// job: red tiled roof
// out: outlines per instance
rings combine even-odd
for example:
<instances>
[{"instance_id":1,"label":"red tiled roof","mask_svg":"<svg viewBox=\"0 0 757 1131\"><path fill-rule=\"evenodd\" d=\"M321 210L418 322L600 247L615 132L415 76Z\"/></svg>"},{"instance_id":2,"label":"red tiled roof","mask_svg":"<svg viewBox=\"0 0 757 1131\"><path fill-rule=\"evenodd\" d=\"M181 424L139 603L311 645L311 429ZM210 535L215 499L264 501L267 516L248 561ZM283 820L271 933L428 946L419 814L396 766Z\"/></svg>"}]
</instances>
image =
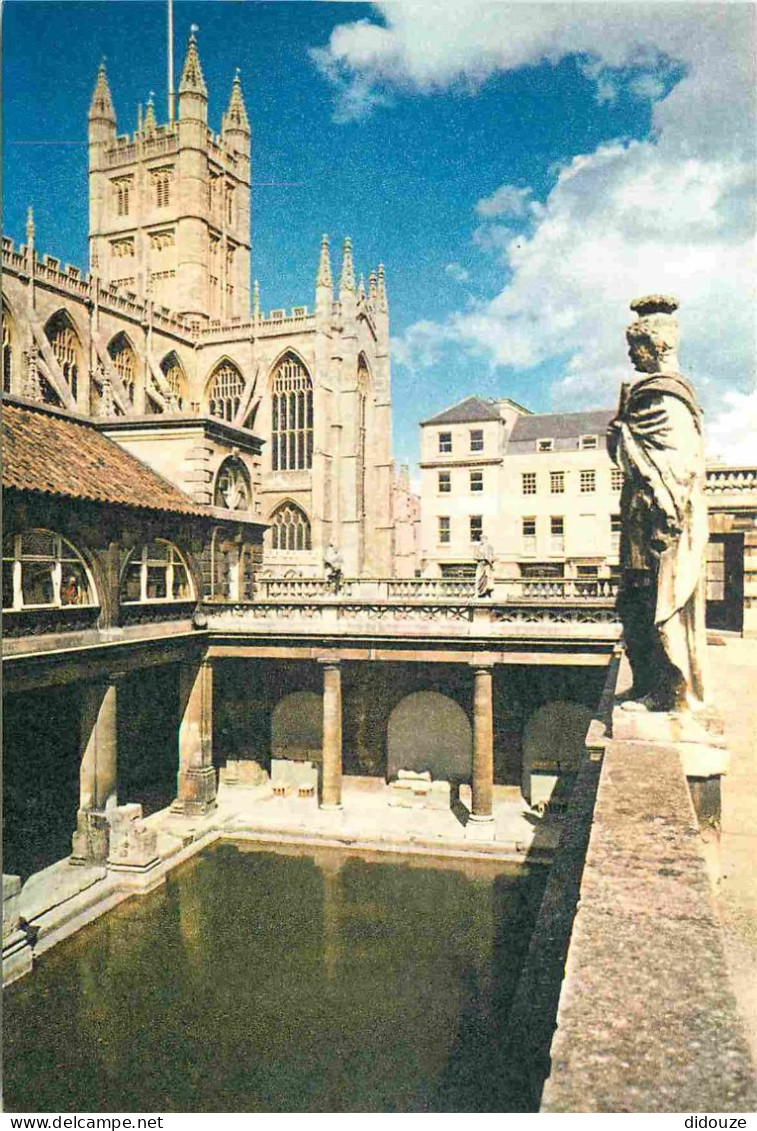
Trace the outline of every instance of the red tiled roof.
<instances>
[{"instance_id":1,"label":"red tiled roof","mask_svg":"<svg viewBox=\"0 0 757 1131\"><path fill-rule=\"evenodd\" d=\"M207 511L195 504L181 491L118 445L85 422L54 413L5 402L2 410L3 456L2 481L4 487L59 496L88 499L103 503L208 517Z\"/></svg>"}]
</instances>

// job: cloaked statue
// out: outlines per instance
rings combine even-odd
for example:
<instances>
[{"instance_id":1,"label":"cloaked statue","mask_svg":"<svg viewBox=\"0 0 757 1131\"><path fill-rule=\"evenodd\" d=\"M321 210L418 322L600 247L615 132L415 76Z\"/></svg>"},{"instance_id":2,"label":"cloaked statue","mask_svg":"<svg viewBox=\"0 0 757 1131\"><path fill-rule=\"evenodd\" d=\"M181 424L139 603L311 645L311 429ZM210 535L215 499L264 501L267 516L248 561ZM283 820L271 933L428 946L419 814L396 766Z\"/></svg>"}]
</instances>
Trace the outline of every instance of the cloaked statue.
<instances>
[{"instance_id":1,"label":"cloaked statue","mask_svg":"<svg viewBox=\"0 0 757 1131\"><path fill-rule=\"evenodd\" d=\"M679 712L701 708L705 697L705 559L709 528L704 494L705 464L701 412L691 385L678 371L678 324L673 315L679 303L669 296L652 295L630 303L638 318L626 329L630 359L640 375L633 383L622 384L618 414L608 428L608 452L624 474L621 502L620 584L618 607L634 684L624 703L624 709Z\"/></svg>"}]
</instances>

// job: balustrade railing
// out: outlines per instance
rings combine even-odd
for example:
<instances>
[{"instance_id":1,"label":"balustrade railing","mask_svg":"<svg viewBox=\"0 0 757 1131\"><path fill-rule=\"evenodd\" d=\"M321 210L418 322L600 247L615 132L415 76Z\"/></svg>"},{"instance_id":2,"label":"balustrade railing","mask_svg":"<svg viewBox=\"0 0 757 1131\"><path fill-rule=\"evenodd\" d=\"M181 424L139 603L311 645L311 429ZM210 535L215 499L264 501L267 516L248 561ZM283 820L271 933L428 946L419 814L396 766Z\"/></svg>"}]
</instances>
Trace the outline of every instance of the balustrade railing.
<instances>
[{"instance_id":1,"label":"balustrade railing","mask_svg":"<svg viewBox=\"0 0 757 1131\"><path fill-rule=\"evenodd\" d=\"M314 598L325 598L332 600L336 597L351 597L355 595L354 589L362 583L349 580L343 581L338 588L324 578L262 578L257 581L257 599L273 601L278 600L292 601L298 599L308 601Z\"/></svg>"},{"instance_id":2,"label":"balustrade railing","mask_svg":"<svg viewBox=\"0 0 757 1131\"><path fill-rule=\"evenodd\" d=\"M706 495L715 494L753 491L757 490L757 467L729 467L727 468L711 468L707 470L706 481Z\"/></svg>"},{"instance_id":3,"label":"balustrade railing","mask_svg":"<svg viewBox=\"0 0 757 1131\"><path fill-rule=\"evenodd\" d=\"M612 603L617 593L617 580L612 578L513 578L496 580L491 597L477 598L474 579L415 578L369 579L344 579L337 585L325 578L292 578L264 577L257 580L254 602L307 602L320 600L329 603L345 600L389 603L474 601L482 604L504 602L552 602L579 601Z\"/></svg>"},{"instance_id":4,"label":"balustrade railing","mask_svg":"<svg viewBox=\"0 0 757 1131\"><path fill-rule=\"evenodd\" d=\"M410 579L389 579L381 583L385 587L387 599L396 598L426 599L433 597L446 599L450 598L473 597L475 593L475 584L474 580L456 579L435 579L414 578Z\"/></svg>"}]
</instances>

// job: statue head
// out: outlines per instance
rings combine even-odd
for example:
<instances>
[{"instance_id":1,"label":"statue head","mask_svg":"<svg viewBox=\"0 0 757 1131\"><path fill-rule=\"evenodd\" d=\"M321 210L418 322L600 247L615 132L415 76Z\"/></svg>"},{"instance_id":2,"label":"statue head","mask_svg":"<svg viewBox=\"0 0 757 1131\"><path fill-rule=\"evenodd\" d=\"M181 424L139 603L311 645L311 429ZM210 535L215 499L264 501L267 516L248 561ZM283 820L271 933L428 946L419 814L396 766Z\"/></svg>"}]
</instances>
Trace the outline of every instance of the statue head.
<instances>
[{"instance_id":1,"label":"statue head","mask_svg":"<svg viewBox=\"0 0 757 1131\"><path fill-rule=\"evenodd\" d=\"M626 328L630 359L637 371L644 373L678 372L678 355L679 329L677 319L672 315L678 306L677 300L669 296L651 295L633 301L630 306L640 317Z\"/></svg>"}]
</instances>

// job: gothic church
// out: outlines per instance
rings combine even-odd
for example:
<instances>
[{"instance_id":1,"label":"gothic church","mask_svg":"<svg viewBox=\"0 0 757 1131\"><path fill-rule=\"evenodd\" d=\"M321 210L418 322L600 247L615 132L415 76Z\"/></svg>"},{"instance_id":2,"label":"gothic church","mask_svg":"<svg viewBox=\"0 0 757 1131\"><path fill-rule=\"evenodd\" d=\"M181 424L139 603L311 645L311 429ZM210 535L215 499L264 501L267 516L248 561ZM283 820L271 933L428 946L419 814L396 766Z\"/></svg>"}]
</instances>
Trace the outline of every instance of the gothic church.
<instances>
[{"instance_id":1,"label":"gothic church","mask_svg":"<svg viewBox=\"0 0 757 1131\"><path fill-rule=\"evenodd\" d=\"M388 302L383 267L370 272L368 287L356 280L350 240L345 239L338 288L333 284L328 238L322 237L313 305L261 312L257 282L250 297L251 130L237 74L219 135L207 126L208 97L195 35L191 33L174 110L166 124L158 124L151 100L134 134L119 134L105 66L100 66L89 112L89 274L36 251L31 210L25 246L3 239L3 392L53 406L64 412L95 419L100 430L185 492L195 504L267 525L262 569L277 575L320 576L328 543L338 546L347 576L390 576L393 572L391 417ZM233 538L222 534L206 579L207 595L241 598L241 575Z\"/></svg>"}]
</instances>

